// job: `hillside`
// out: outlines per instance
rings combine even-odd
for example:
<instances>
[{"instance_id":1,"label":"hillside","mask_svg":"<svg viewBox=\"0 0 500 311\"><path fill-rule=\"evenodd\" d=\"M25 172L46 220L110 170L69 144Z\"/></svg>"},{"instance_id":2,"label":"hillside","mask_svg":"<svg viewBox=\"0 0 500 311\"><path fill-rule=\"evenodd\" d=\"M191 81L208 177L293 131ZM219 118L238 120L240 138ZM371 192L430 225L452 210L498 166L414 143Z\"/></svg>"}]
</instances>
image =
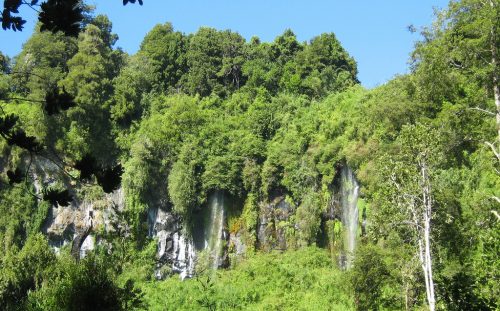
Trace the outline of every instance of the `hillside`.
<instances>
[{"instance_id":1,"label":"hillside","mask_svg":"<svg viewBox=\"0 0 500 311\"><path fill-rule=\"evenodd\" d=\"M0 310L495 310L499 309L500 168L499 1L460 0L450 2L448 9L437 13L435 23L424 30L411 56L411 71L373 89L363 88L357 78L357 64L332 33L321 34L306 42L299 42L292 30L287 30L272 42L261 42L257 36L248 41L236 32L203 27L193 34L178 33L170 23L156 25L145 37L138 52L131 56L114 46L117 38L107 17L88 11L88 21L77 37L58 32L43 31L40 23L17 57L11 60L0 54L0 280Z\"/></svg>"}]
</instances>

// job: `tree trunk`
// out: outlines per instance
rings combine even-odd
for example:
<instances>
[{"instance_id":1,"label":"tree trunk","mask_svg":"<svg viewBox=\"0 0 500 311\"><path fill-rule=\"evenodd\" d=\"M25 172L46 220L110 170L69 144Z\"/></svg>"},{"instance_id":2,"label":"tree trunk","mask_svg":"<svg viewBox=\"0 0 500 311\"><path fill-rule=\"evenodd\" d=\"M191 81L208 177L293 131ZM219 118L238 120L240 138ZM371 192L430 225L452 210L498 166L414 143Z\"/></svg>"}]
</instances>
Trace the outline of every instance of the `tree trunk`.
<instances>
[{"instance_id":1,"label":"tree trunk","mask_svg":"<svg viewBox=\"0 0 500 311\"><path fill-rule=\"evenodd\" d=\"M428 284L428 297L429 307L431 311L435 311L435 303L434 284L433 279L432 264L430 246L430 219L426 219L425 224L424 245L425 243L425 259L427 272Z\"/></svg>"},{"instance_id":2,"label":"tree trunk","mask_svg":"<svg viewBox=\"0 0 500 311\"><path fill-rule=\"evenodd\" d=\"M492 55L493 75L492 79L493 81L493 89L494 97L496 108L496 123L498 135L498 139L500 143L500 97L499 80L497 74L498 60L497 49L495 45L496 44L494 39L493 38L491 43Z\"/></svg>"},{"instance_id":3,"label":"tree trunk","mask_svg":"<svg viewBox=\"0 0 500 311\"><path fill-rule=\"evenodd\" d=\"M495 102L497 110L496 115L496 119L498 134L498 139L500 143L500 92L498 84L498 79L494 79L495 82L496 80L497 85L494 86L494 90Z\"/></svg>"},{"instance_id":4,"label":"tree trunk","mask_svg":"<svg viewBox=\"0 0 500 311\"><path fill-rule=\"evenodd\" d=\"M496 121L498 136L498 141L500 144L500 94L498 72L498 67L499 63L498 56L498 50L496 38L497 33L495 28L493 25L490 30L490 36L491 34L490 42L491 54L492 60L491 58L491 63L493 67L493 73L492 77L494 98L496 107ZM490 1L490 5L493 11L495 9L495 5L493 1Z\"/></svg>"},{"instance_id":5,"label":"tree trunk","mask_svg":"<svg viewBox=\"0 0 500 311\"><path fill-rule=\"evenodd\" d=\"M423 212L423 233L419 238L419 255L424 273L426 288L426 293L430 311L435 311L435 298L433 276L432 268L431 249L430 245L431 241L430 237L431 225L432 205L431 188L428 174L427 173L427 167L424 161L421 165L422 188Z\"/></svg>"}]
</instances>

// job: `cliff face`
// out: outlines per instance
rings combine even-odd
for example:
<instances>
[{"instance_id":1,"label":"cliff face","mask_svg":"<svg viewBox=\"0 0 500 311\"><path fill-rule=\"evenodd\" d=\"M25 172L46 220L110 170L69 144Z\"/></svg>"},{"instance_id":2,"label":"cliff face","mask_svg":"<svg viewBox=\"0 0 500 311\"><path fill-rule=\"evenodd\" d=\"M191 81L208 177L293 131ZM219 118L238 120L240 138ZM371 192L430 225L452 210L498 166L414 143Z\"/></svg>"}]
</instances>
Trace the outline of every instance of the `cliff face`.
<instances>
[{"instance_id":1,"label":"cliff face","mask_svg":"<svg viewBox=\"0 0 500 311\"><path fill-rule=\"evenodd\" d=\"M286 228L289 224L290 218L294 213L294 209L290 203L285 200L286 196L276 196L269 202L260 202L257 236L257 243L258 247L264 250L278 249L279 250L287 250L287 245Z\"/></svg>"},{"instance_id":2,"label":"cliff face","mask_svg":"<svg viewBox=\"0 0 500 311\"><path fill-rule=\"evenodd\" d=\"M155 273L156 278L161 279L173 273L179 273L181 278L192 277L195 271L195 261L196 255L193 240L183 230L183 225L182 220L171 212L157 206L156 208L150 208L148 212L148 219L149 233L150 237L156 237L158 242L157 253L157 261Z\"/></svg>"},{"instance_id":3,"label":"cliff face","mask_svg":"<svg viewBox=\"0 0 500 311\"><path fill-rule=\"evenodd\" d=\"M87 251L94 249L95 242L95 236L92 232L111 230L111 223L116 219L116 212L124 209L123 191L120 189L113 193L98 199L94 200L73 201L69 206L54 206L50 209L44 226L42 232L46 234L50 244L57 251L64 245L69 244L82 235L91 227L90 231L79 244L81 244L80 251L80 256L84 257Z\"/></svg>"},{"instance_id":4,"label":"cliff face","mask_svg":"<svg viewBox=\"0 0 500 311\"><path fill-rule=\"evenodd\" d=\"M203 267L219 268L229 266L229 253L239 256L244 256L248 248L243 239L240 232L229 233L226 220L223 194L219 194L217 199L210 200L207 209L216 209L210 212L211 216L199 223L202 228L195 228L193 235L191 228L186 228L181 218L177 216L170 210L163 207L153 207L149 208L147 217L149 237L157 239L157 261L155 269L155 277L161 279L177 273L182 279L192 277L195 272L196 264L203 260ZM50 245L58 252L63 245L80 244L79 257L84 257L88 251L93 250L96 244L101 242L94 232L113 230L112 222L116 221L116 211L123 211L125 199L123 190L119 189L113 193L94 200L75 201L67 207L59 206L53 206L50 210L43 229L49 240ZM289 204L284 201L284 197L280 197L267 204L262 203L261 221L258 232L258 243L262 249L286 249L286 239L282 229L277 229L275 224L284 219L288 219L291 210ZM88 228L91 222L92 229L82 242L77 240ZM196 247L194 239L198 240Z\"/></svg>"},{"instance_id":5,"label":"cliff face","mask_svg":"<svg viewBox=\"0 0 500 311\"><path fill-rule=\"evenodd\" d=\"M148 215L148 236L157 239L157 262L155 270L155 278L162 279L173 274L179 274L182 279L192 277L195 272L196 264L203 260L202 266L217 268L229 266L229 258L235 258L245 255L249 247L245 242L240 231L229 233L225 219L221 219L214 227L199 231L201 235L195 238L202 240L202 244L196 247L192 236L184 225L181 219L169 211L161 207L149 208ZM50 245L58 252L62 246L74 243L79 243L78 238L89 226L92 221L92 230L81 243L79 256L83 257L100 242L95 233L101 230L112 230L111 222L115 221L116 210L121 211L124 207L123 191L121 189L97 201L89 201L75 202L66 207L53 207L49 212L43 232L47 235ZM257 248L267 251L274 249L279 250L286 250L288 246L285 228L281 224L289 221L294 212L293 207L286 201L284 196L274 198L270 203L261 202L257 232Z\"/></svg>"},{"instance_id":6,"label":"cliff face","mask_svg":"<svg viewBox=\"0 0 500 311\"><path fill-rule=\"evenodd\" d=\"M174 214L170 207L158 206L150 207L147 212L148 236L157 240L157 261L154 273L156 278L162 279L177 273L182 279L192 277L198 270L224 268L230 266L230 260L237 260L245 255L249 249L257 248L264 251L277 250L284 250L297 247L297 236L300 236L300 227L295 221L297 207L288 201L285 195L276 195L265 202L258 203L257 223L251 234L254 238L248 239L249 232L241 228L231 231L228 227L228 216L235 203L222 192L214 192L209 198L202 211L195 215L191 226L187 227L181 218ZM43 230L56 252L64 245L69 244L76 245L79 257L84 257L88 251L94 249L95 245L101 242L95 233L115 230L117 214L125 209L124 191L120 189L112 193L74 202L68 207L55 206L50 210ZM357 235L357 184L350 170L345 170L341 177L329 203L321 217L322 228L318 234L318 241L322 239L330 241L323 246L334 245L347 247L344 257L353 251L353 244ZM330 236L332 232L322 227L325 222L337 222L342 229L341 220L347 230L339 236Z\"/></svg>"}]
</instances>

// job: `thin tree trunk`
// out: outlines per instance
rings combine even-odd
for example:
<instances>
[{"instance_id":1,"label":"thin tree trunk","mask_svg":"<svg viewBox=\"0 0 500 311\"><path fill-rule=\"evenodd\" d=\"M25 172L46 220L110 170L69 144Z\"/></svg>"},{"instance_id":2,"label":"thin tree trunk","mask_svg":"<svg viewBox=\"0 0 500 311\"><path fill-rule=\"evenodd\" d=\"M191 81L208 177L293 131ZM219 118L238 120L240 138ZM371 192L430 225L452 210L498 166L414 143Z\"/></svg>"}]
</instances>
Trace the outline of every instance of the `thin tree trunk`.
<instances>
[{"instance_id":1,"label":"thin tree trunk","mask_svg":"<svg viewBox=\"0 0 500 311\"><path fill-rule=\"evenodd\" d=\"M430 246L430 220L426 216L425 232L424 237L425 245L425 249L426 263L429 291L428 297L429 307L431 311L435 311L435 301L434 286L432 268L432 264Z\"/></svg>"},{"instance_id":2,"label":"thin tree trunk","mask_svg":"<svg viewBox=\"0 0 500 311\"><path fill-rule=\"evenodd\" d=\"M500 143L500 91L498 85L498 79L494 79L494 81L496 80L497 85L494 86L494 90L495 102L497 110L496 115L496 120L498 132L498 139Z\"/></svg>"},{"instance_id":3,"label":"thin tree trunk","mask_svg":"<svg viewBox=\"0 0 500 311\"><path fill-rule=\"evenodd\" d=\"M493 68L493 73L492 77L494 97L495 101L496 109L496 122L498 134L498 139L500 144L500 94L498 72L498 67L499 63L498 56L498 49L496 39L497 32L493 25L490 30L490 34L491 36L490 40L491 56L492 57L491 61ZM494 11L496 5L490 0L490 5Z\"/></svg>"},{"instance_id":4,"label":"thin tree trunk","mask_svg":"<svg viewBox=\"0 0 500 311\"><path fill-rule=\"evenodd\" d=\"M421 165L422 183L423 215L423 242L421 235L419 242L420 259L423 267L426 286L427 299L428 301L430 311L435 311L435 300L433 276L432 269L431 248L430 246L431 242L430 237L431 225L432 205L431 190L429 178L427 171L426 163L424 161Z\"/></svg>"},{"instance_id":5,"label":"thin tree trunk","mask_svg":"<svg viewBox=\"0 0 500 311\"><path fill-rule=\"evenodd\" d=\"M405 287L405 310L409 310L409 284L410 283L406 282Z\"/></svg>"},{"instance_id":6,"label":"thin tree trunk","mask_svg":"<svg viewBox=\"0 0 500 311\"><path fill-rule=\"evenodd\" d=\"M433 311L433 310L430 303L431 300L429 288L430 284L429 285L428 271L427 266L426 257L424 253L424 248L422 244L422 239L419 238L418 245L419 243L419 257L421 264L422 269L424 273L424 277L426 290L426 294L427 300L429 303L429 307L431 311Z\"/></svg>"},{"instance_id":7,"label":"thin tree trunk","mask_svg":"<svg viewBox=\"0 0 500 311\"><path fill-rule=\"evenodd\" d=\"M500 143L500 97L499 80L496 71L497 71L498 61L498 57L496 49L497 48L493 46L495 44L493 38L492 40L492 63L494 68L493 79L493 89L496 108L496 122L498 134L498 139Z\"/></svg>"}]
</instances>

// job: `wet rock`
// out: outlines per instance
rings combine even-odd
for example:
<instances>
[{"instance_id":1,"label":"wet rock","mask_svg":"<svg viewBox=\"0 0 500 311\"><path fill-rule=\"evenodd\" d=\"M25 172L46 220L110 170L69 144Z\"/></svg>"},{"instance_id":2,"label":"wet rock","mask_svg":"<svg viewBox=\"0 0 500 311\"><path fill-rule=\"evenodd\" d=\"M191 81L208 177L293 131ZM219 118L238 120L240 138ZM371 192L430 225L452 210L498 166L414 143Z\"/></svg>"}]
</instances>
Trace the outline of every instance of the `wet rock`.
<instances>
[{"instance_id":1,"label":"wet rock","mask_svg":"<svg viewBox=\"0 0 500 311\"><path fill-rule=\"evenodd\" d=\"M154 276L158 279L163 279L175 273L180 274L181 279L192 277L194 275L196 254L193 241L182 232L182 223L180 218L175 216L171 212L161 208L151 208L148 212L149 231L151 237L156 237L158 241L157 263Z\"/></svg>"},{"instance_id":2,"label":"wet rock","mask_svg":"<svg viewBox=\"0 0 500 311\"><path fill-rule=\"evenodd\" d=\"M287 243L285 229L281 224L289 222L290 217L294 211L294 208L285 200L285 196L278 196L273 198L270 203L261 203L260 208L257 237L259 249L267 250L276 249L283 250L287 250Z\"/></svg>"},{"instance_id":3,"label":"wet rock","mask_svg":"<svg viewBox=\"0 0 500 311\"><path fill-rule=\"evenodd\" d=\"M77 239L78 250L73 250L73 253L79 253L82 258L87 252L94 249L95 243L92 233L98 230L103 230L107 231L112 230L111 224L115 218L117 210L123 210L123 191L120 189L110 194L103 196L100 200L92 201L87 200L79 201L75 200L68 206L54 206L50 209L41 231L47 236L50 245L58 252L60 248L67 244L71 244ZM92 227L89 232L89 218L92 218Z\"/></svg>"}]
</instances>

